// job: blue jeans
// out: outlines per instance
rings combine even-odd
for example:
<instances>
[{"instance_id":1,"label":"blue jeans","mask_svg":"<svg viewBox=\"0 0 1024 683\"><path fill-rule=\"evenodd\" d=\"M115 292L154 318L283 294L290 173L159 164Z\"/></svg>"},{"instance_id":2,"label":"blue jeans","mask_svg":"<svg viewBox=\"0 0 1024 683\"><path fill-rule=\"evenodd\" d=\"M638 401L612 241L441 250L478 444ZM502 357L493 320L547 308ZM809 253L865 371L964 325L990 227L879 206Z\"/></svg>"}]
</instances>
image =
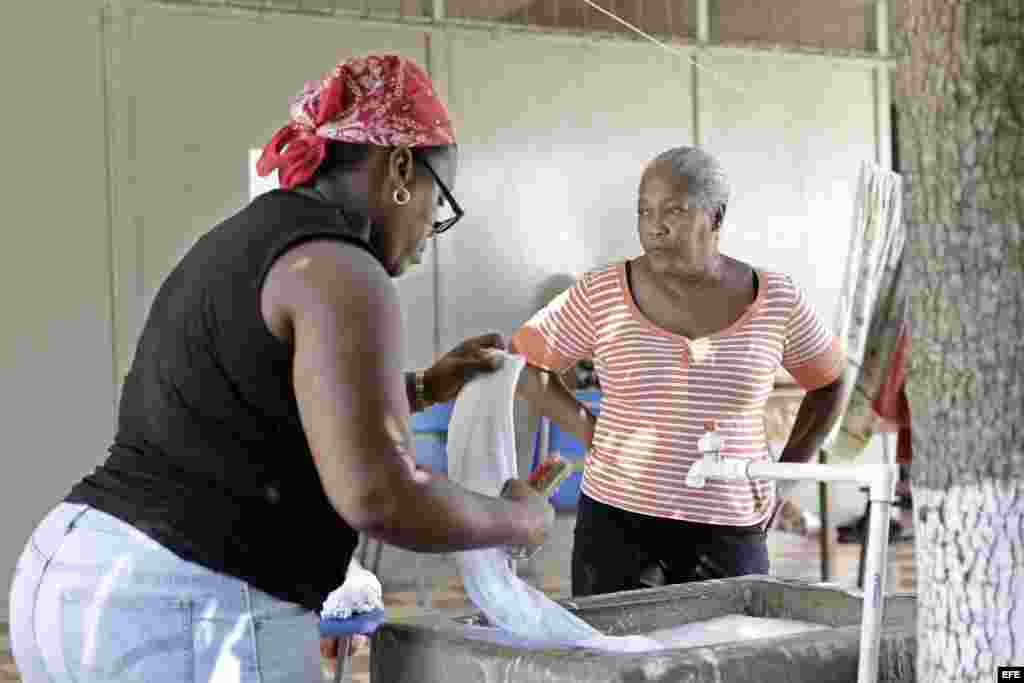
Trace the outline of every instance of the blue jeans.
<instances>
[{"instance_id":1,"label":"blue jeans","mask_svg":"<svg viewBox=\"0 0 1024 683\"><path fill-rule=\"evenodd\" d=\"M63 503L50 512L33 533L18 563L11 591L10 633L15 660L25 683L237 683L316 682L321 680L317 616L300 606L279 600L236 579L183 560L131 526L87 506Z\"/></svg>"}]
</instances>

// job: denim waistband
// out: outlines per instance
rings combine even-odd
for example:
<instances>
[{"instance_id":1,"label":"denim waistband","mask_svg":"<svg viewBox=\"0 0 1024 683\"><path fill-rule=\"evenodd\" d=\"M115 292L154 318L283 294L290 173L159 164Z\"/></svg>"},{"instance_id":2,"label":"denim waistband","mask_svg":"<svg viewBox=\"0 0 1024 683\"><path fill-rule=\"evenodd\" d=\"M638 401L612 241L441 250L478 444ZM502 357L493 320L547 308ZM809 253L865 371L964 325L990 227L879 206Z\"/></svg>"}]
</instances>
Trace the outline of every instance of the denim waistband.
<instances>
[{"instance_id":1,"label":"denim waistband","mask_svg":"<svg viewBox=\"0 0 1024 683\"><path fill-rule=\"evenodd\" d=\"M38 525L33 533L30 541L35 550L47 561L51 559L60 546L63 539L74 526L80 518L90 510L88 506L80 504L61 503L50 511Z\"/></svg>"},{"instance_id":2,"label":"denim waistband","mask_svg":"<svg viewBox=\"0 0 1024 683\"><path fill-rule=\"evenodd\" d=\"M38 526L30 542L49 572L66 577L78 577L88 584L91 577L117 575L121 590L149 590L196 593L207 596L217 596L222 610L242 610L246 605L257 614L309 612L300 606L273 597L249 586L241 579L214 571L179 557L133 526L85 504L61 503L48 514Z\"/></svg>"}]
</instances>

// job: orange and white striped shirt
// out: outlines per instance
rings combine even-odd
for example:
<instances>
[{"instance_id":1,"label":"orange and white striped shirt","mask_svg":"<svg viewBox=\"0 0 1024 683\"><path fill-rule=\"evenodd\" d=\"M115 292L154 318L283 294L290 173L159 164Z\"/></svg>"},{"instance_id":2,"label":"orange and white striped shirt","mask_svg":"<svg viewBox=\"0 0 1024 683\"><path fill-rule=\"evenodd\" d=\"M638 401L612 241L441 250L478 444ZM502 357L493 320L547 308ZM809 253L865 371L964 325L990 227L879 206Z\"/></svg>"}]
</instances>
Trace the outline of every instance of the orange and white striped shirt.
<instances>
[{"instance_id":1,"label":"orange and white striped shirt","mask_svg":"<svg viewBox=\"0 0 1024 683\"><path fill-rule=\"evenodd\" d=\"M744 314L728 328L704 338L689 339L656 326L638 309L627 284L625 261L591 271L521 327L512 338L513 351L523 354L531 365L561 373L583 358L593 358L603 393L593 445L586 458L582 489L591 498L631 512L716 525L747 526L764 522L770 511L773 493L770 481L708 481L702 489L685 486L686 470L700 457L697 445L706 421L716 418L723 441L723 455L753 459L770 458L762 413L780 364L808 391L824 386L838 378L846 364L839 340L824 325L799 286L786 274L758 270L758 294Z\"/></svg>"}]
</instances>

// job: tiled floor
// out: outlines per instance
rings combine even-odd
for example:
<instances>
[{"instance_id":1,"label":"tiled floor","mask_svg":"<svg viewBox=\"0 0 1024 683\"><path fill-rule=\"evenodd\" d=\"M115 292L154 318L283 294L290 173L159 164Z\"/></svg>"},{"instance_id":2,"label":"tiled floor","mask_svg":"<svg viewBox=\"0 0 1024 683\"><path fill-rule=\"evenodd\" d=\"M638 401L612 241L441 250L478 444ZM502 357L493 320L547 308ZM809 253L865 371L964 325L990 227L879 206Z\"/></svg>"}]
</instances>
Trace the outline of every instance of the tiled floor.
<instances>
[{"instance_id":1,"label":"tiled floor","mask_svg":"<svg viewBox=\"0 0 1024 683\"><path fill-rule=\"evenodd\" d=\"M772 574L779 576L820 580L819 568L818 539L773 531L769 536L769 547L772 560ZM889 591L913 592L915 587L913 541L891 544L889 556ZM856 585L859 546L834 544L832 580L846 586ZM418 604L415 590L402 591L389 591L385 593L385 603L390 619L397 619L422 611ZM447 583L432 593L432 607L436 609L466 608L469 604L457 578L453 576ZM11 656L6 627L0 624L0 683L16 683L20 681ZM530 583L538 586L552 597L563 598L569 595L568 577L557 576L525 577ZM353 657L347 665L346 680L352 683L369 683L369 653L364 652Z\"/></svg>"}]
</instances>

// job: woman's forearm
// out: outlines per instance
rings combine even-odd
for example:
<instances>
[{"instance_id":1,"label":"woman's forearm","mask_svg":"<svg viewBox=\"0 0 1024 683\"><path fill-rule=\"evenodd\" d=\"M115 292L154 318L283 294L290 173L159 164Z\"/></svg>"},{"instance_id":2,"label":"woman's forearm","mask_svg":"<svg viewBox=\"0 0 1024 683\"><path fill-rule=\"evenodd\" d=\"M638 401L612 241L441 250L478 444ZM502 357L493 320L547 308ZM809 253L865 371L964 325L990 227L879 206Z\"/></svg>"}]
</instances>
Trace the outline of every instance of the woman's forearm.
<instances>
[{"instance_id":1,"label":"woman's forearm","mask_svg":"<svg viewBox=\"0 0 1024 683\"><path fill-rule=\"evenodd\" d=\"M542 527L542 521L534 515L529 507L498 497L483 496L465 489L442 477L436 477L426 482L414 482L406 480L402 483L406 490L399 487L386 511L366 524L362 530L374 537L402 548L424 553L452 552L499 545L526 545L529 541L529 530Z\"/></svg>"},{"instance_id":2,"label":"woman's forearm","mask_svg":"<svg viewBox=\"0 0 1024 683\"><path fill-rule=\"evenodd\" d=\"M801 403L790 436L779 461L800 463L812 461L840 415L845 384L844 376L840 377L832 383L807 393Z\"/></svg>"},{"instance_id":3,"label":"woman's forearm","mask_svg":"<svg viewBox=\"0 0 1024 683\"><path fill-rule=\"evenodd\" d=\"M596 418L575 397L568 389L557 374L527 364L522 370L517 388L517 395L527 401L537 412L553 421L565 431L574 434L588 450L592 445L596 422Z\"/></svg>"}]
</instances>

